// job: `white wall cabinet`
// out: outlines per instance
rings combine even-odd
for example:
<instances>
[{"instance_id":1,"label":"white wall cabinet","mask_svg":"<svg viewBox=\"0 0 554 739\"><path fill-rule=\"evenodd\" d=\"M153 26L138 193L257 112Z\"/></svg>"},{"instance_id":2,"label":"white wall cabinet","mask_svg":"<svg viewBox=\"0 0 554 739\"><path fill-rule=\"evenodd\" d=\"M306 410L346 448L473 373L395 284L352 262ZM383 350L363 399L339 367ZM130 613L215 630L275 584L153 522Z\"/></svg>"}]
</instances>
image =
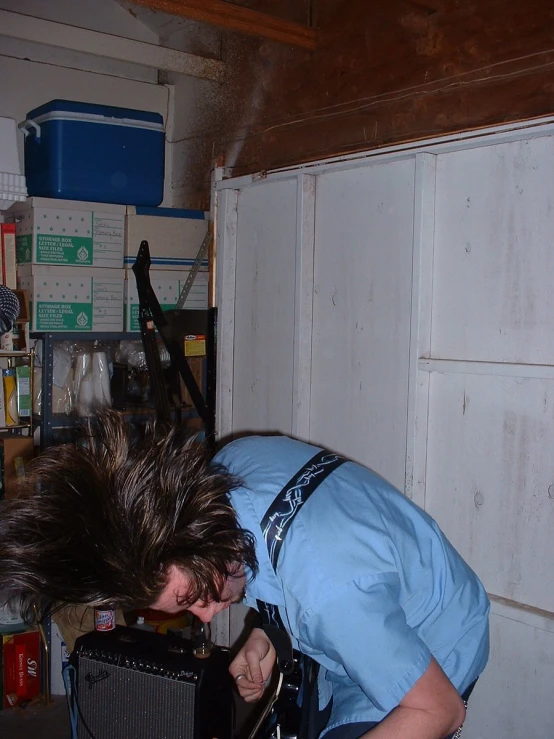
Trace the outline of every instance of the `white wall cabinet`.
<instances>
[{"instance_id":1,"label":"white wall cabinet","mask_svg":"<svg viewBox=\"0 0 554 739\"><path fill-rule=\"evenodd\" d=\"M266 176L223 181L218 186L218 255L219 347L218 429L220 436L259 431L278 431L329 446L369 466L393 482L431 514L482 579L492 599L490 664L474 693L464 735L471 739L544 739L552 733L554 709L547 692L554 676L554 599L550 573L554 568L554 463L551 448L554 437L554 258L554 128L550 120L523 127L510 127L363 156L311 165Z\"/></svg>"}]
</instances>

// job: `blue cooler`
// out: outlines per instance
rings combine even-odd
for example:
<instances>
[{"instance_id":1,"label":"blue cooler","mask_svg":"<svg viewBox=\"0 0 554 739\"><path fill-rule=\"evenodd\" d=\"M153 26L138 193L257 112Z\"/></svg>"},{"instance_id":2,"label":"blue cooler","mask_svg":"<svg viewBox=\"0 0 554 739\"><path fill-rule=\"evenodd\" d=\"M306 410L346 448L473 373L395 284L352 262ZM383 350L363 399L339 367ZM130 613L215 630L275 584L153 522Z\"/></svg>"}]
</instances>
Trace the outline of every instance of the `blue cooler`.
<instances>
[{"instance_id":1,"label":"blue cooler","mask_svg":"<svg viewBox=\"0 0 554 739\"><path fill-rule=\"evenodd\" d=\"M54 100L29 112L25 121L19 125L25 136L25 173L29 196L35 196L131 205L156 206L163 201L165 138L163 119L160 114L123 108L61 100Z\"/></svg>"}]
</instances>

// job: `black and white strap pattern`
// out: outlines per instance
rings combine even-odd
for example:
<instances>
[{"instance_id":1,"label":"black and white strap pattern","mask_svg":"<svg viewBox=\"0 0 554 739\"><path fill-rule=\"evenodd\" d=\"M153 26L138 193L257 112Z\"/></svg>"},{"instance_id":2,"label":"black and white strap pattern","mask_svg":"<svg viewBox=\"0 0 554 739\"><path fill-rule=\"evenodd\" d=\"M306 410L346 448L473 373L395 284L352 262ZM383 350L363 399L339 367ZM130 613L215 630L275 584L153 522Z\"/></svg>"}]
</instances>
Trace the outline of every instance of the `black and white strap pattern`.
<instances>
[{"instance_id":1,"label":"black and white strap pattern","mask_svg":"<svg viewBox=\"0 0 554 739\"><path fill-rule=\"evenodd\" d=\"M326 478L331 473L346 461L343 457L326 450L321 450L308 461L291 479L275 499L264 516L261 523L262 530L272 565L275 571L280 550L288 529L300 507L306 502L314 491Z\"/></svg>"},{"instance_id":2,"label":"black and white strap pattern","mask_svg":"<svg viewBox=\"0 0 554 739\"><path fill-rule=\"evenodd\" d=\"M257 602L258 610L260 614L263 624L266 625L272 626L286 632L287 630L282 620L277 606L258 599Z\"/></svg>"}]
</instances>

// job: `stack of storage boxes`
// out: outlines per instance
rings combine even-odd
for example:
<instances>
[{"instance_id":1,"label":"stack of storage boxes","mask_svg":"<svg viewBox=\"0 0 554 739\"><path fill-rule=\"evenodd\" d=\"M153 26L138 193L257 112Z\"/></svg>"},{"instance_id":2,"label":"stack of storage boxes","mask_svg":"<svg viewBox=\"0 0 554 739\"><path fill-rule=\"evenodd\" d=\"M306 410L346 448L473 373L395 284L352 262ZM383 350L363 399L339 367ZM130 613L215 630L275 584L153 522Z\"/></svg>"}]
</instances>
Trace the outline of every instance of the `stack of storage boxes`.
<instances>
[{"instance_id":1,"label":"stack of storage boxes","mask_svg":"<svg viewBox=\"0 0 554 739\"><path fill-rule=\"evenodd\" d=\"M208 222L203 211L136 207L35 197L11 207L9 213L16 223L18 287L29 292L31 312L31 331L94 331L105 332L138 331L138 296L132 267L142 240L148 240L152 259L151 278L152 286L163 309L174 308L207 232ZM205 258L192 286L184 308L202 310L208 307L208 262Z\"/></svg>"},{"instance_id":2,"label":"stack of storage boxes","mask_svg":"<svg viewBox=\"0 0 554 739\"><path fill-rule=\"evenodd\" d=\"M16 222L16 241L19 288L29 292L31 307L31 331L82 331L119 332L123 330L124 296L124 271L123 266L125 227L125 206L34 197L9 209Z\"/></svg>"}]
</instances>

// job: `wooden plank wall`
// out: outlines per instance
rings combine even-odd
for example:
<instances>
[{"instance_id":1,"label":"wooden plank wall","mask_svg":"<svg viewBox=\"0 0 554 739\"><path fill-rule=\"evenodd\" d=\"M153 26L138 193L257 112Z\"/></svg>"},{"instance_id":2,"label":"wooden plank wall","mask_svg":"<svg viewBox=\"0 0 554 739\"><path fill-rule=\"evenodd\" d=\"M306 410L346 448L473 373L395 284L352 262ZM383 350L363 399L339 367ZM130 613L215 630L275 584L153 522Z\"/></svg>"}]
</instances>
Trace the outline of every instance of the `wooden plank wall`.
<instances>
[{"instance_id":1,"label":"wooden plank wall","mask_svg":"<svg viewBox=\"0 0 554 739\"><path fill-rule=\"evenodd\" d=\"M316 52L308 52L265 40L232 38L233 52L229 58L232 73L226 83L220 130L207 132L207 137L216 139L213 148L236 175L470 129L553 113L554 69L554 9L551 0L415 0L311 0L312 22L321 29L321 46ZM304 23L310 18L310 3L236 1L240 4Z\"/></svg>"}]
</instances>

